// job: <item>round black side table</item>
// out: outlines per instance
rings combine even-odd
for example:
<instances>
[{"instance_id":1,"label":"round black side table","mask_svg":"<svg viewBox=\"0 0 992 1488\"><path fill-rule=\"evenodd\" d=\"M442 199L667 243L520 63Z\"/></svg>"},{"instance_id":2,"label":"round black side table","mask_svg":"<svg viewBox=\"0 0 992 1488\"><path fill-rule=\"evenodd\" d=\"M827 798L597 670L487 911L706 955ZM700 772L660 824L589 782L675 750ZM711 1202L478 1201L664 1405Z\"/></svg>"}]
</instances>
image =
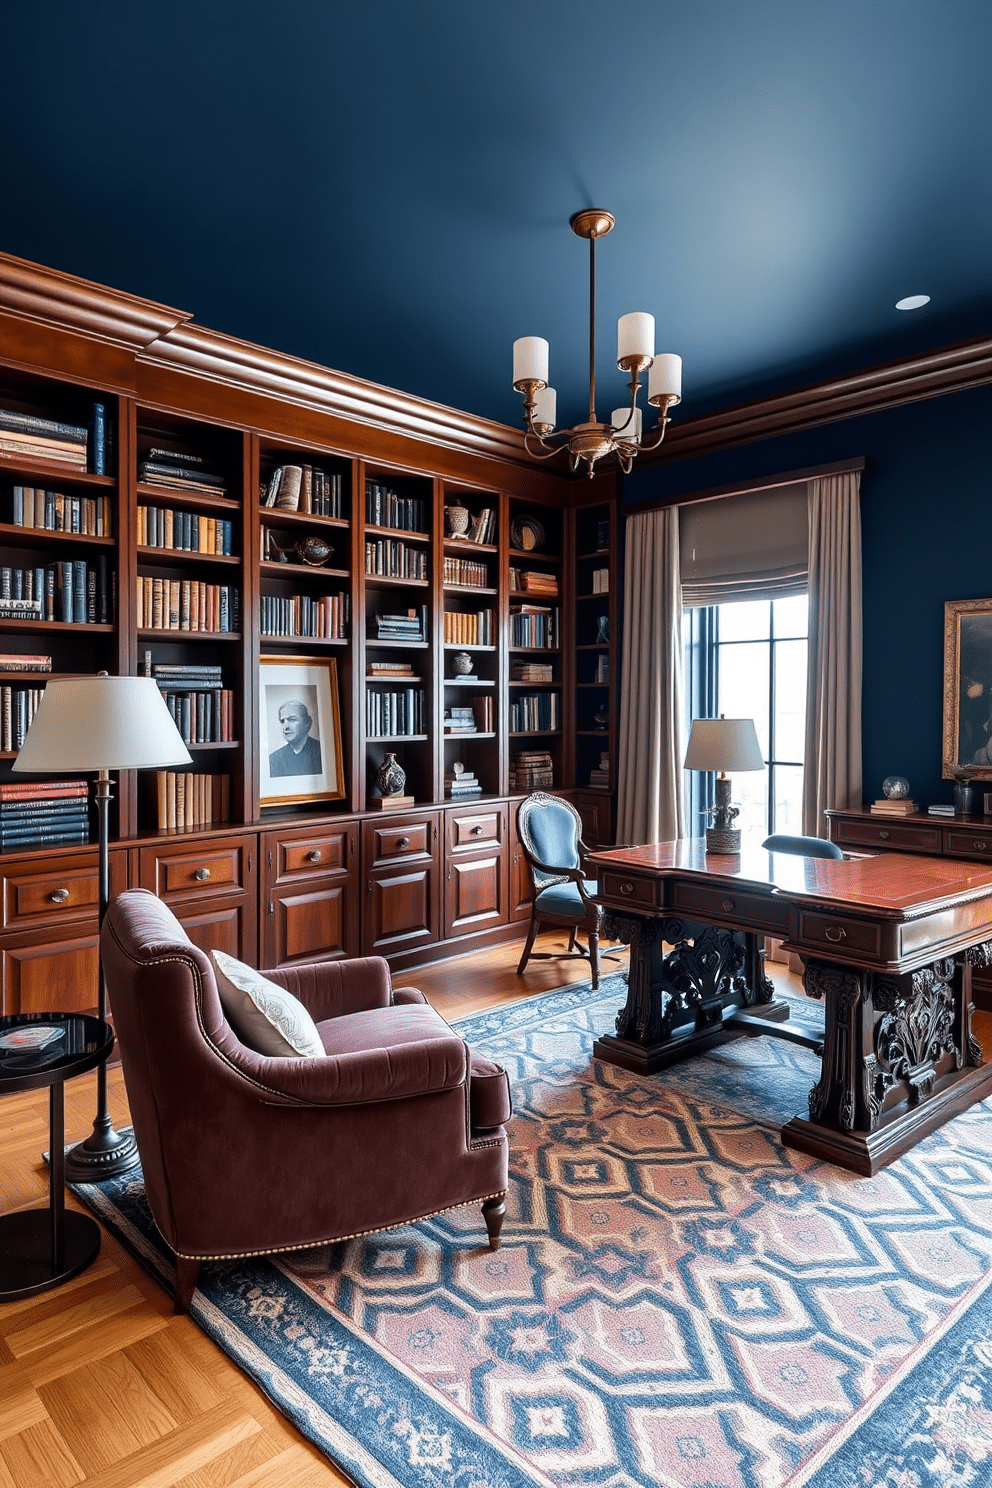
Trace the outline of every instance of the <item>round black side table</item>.
<instances>
[{"instance_id":1,"label":"round black side table","mask_svg":"<svg viewBox=\"0 0 992 1488\"><path fill-rule=\"evenodd\" d=\"M64 1208L64 1082L103 1063L113 1047L114 1035L108 1024L88 1015L20 1014L0 1018L0 1095L48 1087L50 1092L50 1199L48 1208L24 1210L0 1216L0 1302L23 1298L50 1289L81 1272L97 1257L102 1239L98 1224L89 1216Z\"/></svg>"}]
</instances>

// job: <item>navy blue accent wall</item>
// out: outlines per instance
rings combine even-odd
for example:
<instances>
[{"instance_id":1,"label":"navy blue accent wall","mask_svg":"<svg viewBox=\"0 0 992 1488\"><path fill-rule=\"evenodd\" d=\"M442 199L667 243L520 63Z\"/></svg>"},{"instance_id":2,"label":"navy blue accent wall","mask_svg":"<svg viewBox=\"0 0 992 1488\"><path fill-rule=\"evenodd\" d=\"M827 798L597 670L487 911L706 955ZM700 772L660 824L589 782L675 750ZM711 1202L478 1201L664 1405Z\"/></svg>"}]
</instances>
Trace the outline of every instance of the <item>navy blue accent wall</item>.
<instances>
[{"instance_id":1,"label":"navy blue accent wall","mask_svg":"<svg viewBox=\"0 0 992 1488\"><path fill-rule=\"evenodd\" d=\"M952 800L951 784L941 780L944 601L992 596L992 387L982 387L706 456L634 472L625 482L625 506L863 455L868 462L862 477L864 659L863 760L865 799L880 797L883 777L893 772L909 777L913 798L922 806Z\"/></svg>"}]
</instances>

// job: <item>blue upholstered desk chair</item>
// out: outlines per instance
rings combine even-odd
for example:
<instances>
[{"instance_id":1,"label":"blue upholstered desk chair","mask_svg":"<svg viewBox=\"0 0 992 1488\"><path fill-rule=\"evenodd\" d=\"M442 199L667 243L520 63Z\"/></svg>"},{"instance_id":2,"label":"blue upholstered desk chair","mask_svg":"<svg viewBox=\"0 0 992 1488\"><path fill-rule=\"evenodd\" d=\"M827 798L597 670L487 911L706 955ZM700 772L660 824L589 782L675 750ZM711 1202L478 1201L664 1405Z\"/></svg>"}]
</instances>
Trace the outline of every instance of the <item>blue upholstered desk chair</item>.
<instances>
[{"instance_id":1,"label":"blue upholstered desk chair","mask_svg":"<svg viewBox=\"0 0 992 1488\"><path fill-rule=\"evenodd\" d=\"M843 859L844 855L840 847L826 839L813 836L774 834L764 840L762 846L769 851L828 859Z\"/></svg>"},{"instance_id":2,"label":"blue upholstered desk chair","mask_svg":"<svg viewBox=\"0 0 992 1488\"><path fill-rule=\"evenodd\" d=\"M532 948L538 931L544 926L568 928L570 935L566 955L587 955L577 941L577 931L584 931L588 939L592 987L598 987L601 908L592 900L598 889L597 881L586 877L583 866L587 849L581 838L581 820L578 813L567 800L536 791L521 802L517 812L518 835L531 869L534 887L531 919L526 942L518 968L518 975L522 973L531 957L554 958L558 953L534 952Z\"/></svg>"}]
</instances>

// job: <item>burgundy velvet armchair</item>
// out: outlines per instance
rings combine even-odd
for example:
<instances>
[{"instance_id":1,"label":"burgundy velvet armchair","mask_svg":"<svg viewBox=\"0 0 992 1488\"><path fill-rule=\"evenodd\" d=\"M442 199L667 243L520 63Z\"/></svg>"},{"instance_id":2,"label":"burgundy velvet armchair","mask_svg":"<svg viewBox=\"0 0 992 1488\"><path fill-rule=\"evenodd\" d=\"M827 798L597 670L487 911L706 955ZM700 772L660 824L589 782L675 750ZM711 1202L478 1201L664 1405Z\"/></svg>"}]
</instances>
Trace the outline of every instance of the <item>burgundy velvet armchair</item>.
<instances>
[{"instance_id":1,"label":"burgundy velvet armchair","mask_svg":"<svg viewBox=\"0 0 992 1488\"><path fill-rule=\"evenodd\" d=\"M497 1249L507 1187L508 1153L504 1124L510 1113L508 1078L498 1066L476 1056L415 989L391 990L387 964L379 958L318 963L263 973L303 1002L317 1026L325 1057L266 1057L241 1043L224 1016L209 956L193 945L168 907L147 890L129 890L111 902L102 931L102 956L151 1215L177 1259L176 1309L187 1310L202 1261L304 1248L401 1225L462 1205L481 1202L491 1249Z\"/></svg>"}]
</instances>

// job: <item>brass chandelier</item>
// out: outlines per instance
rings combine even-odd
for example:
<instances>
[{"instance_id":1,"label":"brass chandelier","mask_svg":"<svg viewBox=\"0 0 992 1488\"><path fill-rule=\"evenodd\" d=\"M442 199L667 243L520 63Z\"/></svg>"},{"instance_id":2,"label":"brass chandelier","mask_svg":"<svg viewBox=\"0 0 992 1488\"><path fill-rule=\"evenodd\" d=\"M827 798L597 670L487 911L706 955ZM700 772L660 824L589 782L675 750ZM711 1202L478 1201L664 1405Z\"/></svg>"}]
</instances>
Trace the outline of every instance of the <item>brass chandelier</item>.
<instances>
[{"instance_id":1,"label":"brass chandelier","mask_svg":"<svg viewBox=\"0 0 992 1488\"><path fill-rule=\"evenodd\" d=\"M588 477L592 477L597 460L615 453L625 474L630 472L635 454L661 445L669 421L668 410L681 401L681 357L670 353L654 355L654 316L640 312L625 313L618 321L617 367L629 373L630 406L614 410L609 423L598 422L595 407L595 240L607 235L615 225L615 217L605 209L591 208L575 213L569 221L574 234L589 241L589 397L588 420L569 429L555 430L556 394L548 380L549 344L543 337L521 337L513 343L513 387L524 396L525 449L535 458L548 459L567 449L573 472L585 461ZM637 403L641 374L648 370L647 402L659 409L659 423L646 439L642 433L642 412Z\"/></svg>"}]
</instances>

